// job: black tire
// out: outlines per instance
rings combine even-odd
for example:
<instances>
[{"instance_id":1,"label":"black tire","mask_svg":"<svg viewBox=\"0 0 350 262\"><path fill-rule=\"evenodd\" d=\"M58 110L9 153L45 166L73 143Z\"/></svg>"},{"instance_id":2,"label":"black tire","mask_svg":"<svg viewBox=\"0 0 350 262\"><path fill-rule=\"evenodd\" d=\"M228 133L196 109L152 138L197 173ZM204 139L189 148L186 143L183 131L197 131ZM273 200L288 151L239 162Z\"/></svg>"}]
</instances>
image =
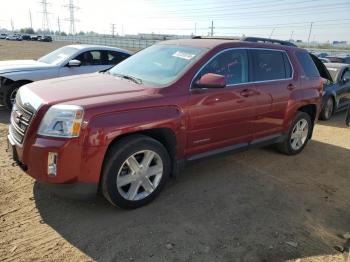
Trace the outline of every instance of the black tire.
<instances>
[{"instance_id":1,"label":"black tire","mask_svg":"<svg viewBox=\"0 0 350 262\"><path fill-rule=\"evenodd\" d=\"M4 90L3 95L3 103L8 110L11 110L13 105L13 104L11 100L13 97L14 94L14 97L20 87L26 83L18 82L14 82L14 83L7 85L3 86Z\"/></svg>"},{"instance_id":2,"label":"black tire","mask_svg":"<svg viewBox=\"0 0 350 262\"><path fill-rule=\"evenodd\" d=\"M169 177L171 169L171 161L167 150L161 143L154 139L143 135L133 135L123 138L112 146L107 153L104 163L102 174L101 187L104 197L112 204L121 208L128 209L138 208L151 202L160 192L166 183ZM130 200L123 197L118 190L117 181L118 173L127 159L134 154L143 150L150 150L158 154L161 159L163 166L163 172L158 185L154 189L154 191L144 198L139 200Z\"/></svg>"},{"instance_id":3,"label":"black tire","mask_svg":"<svg viewBox=\"0 0 350 262\"><path fill-rule=\"evenodd\" d=\"M304 112L298 111L296 114L294 119L291 125L284 141L278 144L277 145L277 149L281 152L287 155L295 155L300 153L305 147L308 142L309 138L311 137L311 133L313 129L313 124L311 120L310 115ZM292 133L297 123L301 121L302 119L306 120L308 125L308 130L306 139L302 146L298 149L296 150L292 147L292 143L291 139Z\"/></svg>"},{"instance_id":4,"label":"black tire","mask_svg":"<svg viewBox=\"0 0 350 262\"><path fill-rule=\"evenodd\" d=\"M322 109L320 115L320 119L324 121L330 120L334 112L334 99L332 97L328 97L325 101L324 106L323 104Z\"/></svg>"}]
</instances>

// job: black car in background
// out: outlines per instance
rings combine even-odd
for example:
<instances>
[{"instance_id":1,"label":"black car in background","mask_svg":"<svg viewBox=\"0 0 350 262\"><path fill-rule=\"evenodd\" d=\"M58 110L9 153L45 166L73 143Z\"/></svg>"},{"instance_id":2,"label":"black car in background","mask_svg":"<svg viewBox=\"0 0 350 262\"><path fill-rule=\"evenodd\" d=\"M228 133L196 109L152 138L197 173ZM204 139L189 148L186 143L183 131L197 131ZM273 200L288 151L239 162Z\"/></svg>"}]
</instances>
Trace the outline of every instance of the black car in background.
<instances>
[{"instance_id":1,"label":"black car in background","mask_svg":"<svg viewBox=\"0 0 350 262\"><path fill-rule=\"evenodd\" d=\"M335 112L347 109L350 104L350 65L341 63L325 63L325 65L333 80L334 81L328 81L325 83L322 104L322 109L320 115L320 120L329 120Z\"/></svg>"},{"instance_id":2,"label":"black car in background","mask_svg":"<svg viewBox=\"0 0 350 262\"><path fill-rule=\"evenodd\" d=\"M52 37L51 36L47 36L41 35L43 36L38 36L38 41L45 42L52 42Z\"/></svg>"},{"instance_id":3,"label":"black car in background","mask_svg":"<svg viewBox=\"0 0 350 262\"><path fill-rule=\"evenodd\" d=\"M350 55L336 55L334 56L327 56L326 58L332 63L341 63L350 64Z\"/></svg>"}]
</instances>

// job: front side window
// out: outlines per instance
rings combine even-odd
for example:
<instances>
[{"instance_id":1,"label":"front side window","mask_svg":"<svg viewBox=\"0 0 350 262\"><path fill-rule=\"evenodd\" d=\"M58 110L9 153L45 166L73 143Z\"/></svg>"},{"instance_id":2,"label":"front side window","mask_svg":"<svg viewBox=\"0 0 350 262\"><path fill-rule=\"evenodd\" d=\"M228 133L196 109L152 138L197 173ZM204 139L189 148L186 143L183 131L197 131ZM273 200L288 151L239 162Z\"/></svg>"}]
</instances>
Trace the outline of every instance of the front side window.
<instances>
[{"instance_id":1,"label":"front side window","mask_svg":"<svg viewBox=\"0 0 350 262\"><path fill-rule=\"evenodd\" d=\"M106 52L106 56L104 64L111 65L115 65L119 63L129 57L130 55L125 53L114 51L104 51Z\"/></svg>"},{"instance_id":2,"label":"front side window","mask_svg":"<svg viewBox=\"0 0 350 262\"><path fill-rule=\"evenodd\" d=\"M290 78L292 73L291 67L287 57L284 52L271 50L251 50L252 63L251 67L252 69L252 82L275 80L280 80Z\"/></svg>"},{"instance_id":3,"label":"front side window","mask_svg":"<svg viewBox=\"0 0 350 262\"><path fill-rule=\"evenodd\" d=\"M343 79L343 81L347 79L350 79L350 73L349 69L345 69L341 78L342 81Z\"/></svg>"},{"instance_id":4,"label":"front side window","mask_svg":"<svg viewBox=\"0 0 350 262\"><path fill-rule=\"evenodd\" d=\"M101 51L93 50L95 51L90 51L84 52L77 56L75 59L80 61L81 62L81 66L89 66L98 65L102 65L102 53Z\"/></svg>"},{"instance_id":5,"label":"front side window","mask_svg":"<svg viewBox=\"0 0 350 262\"><path fill-rule=\"evenodd\" d=\"M228 50L223 52L211 59L197 75L193 82L195 88L195 84L204 74L211 73L220 75L225 76L227 86L230 85L248 82L248 58L246 50L242 50L236 49L238 50Z\"/></svg>"},{"instance_id":6,"label":"front side window","mask_svg":"<svg viewBox=\"0 0 350 262\"><path fill-rule=\"evenodd\" d=\"M142 82L155 86L165 86L171 83L180 77L186 69L201 57L208 49L202 48L198 48L186 46L166 45L158 44L147 48L139 52L118 64L109 71L110 74L118 76L128 76L136 78Z\"/></svg>"}]
</instances>

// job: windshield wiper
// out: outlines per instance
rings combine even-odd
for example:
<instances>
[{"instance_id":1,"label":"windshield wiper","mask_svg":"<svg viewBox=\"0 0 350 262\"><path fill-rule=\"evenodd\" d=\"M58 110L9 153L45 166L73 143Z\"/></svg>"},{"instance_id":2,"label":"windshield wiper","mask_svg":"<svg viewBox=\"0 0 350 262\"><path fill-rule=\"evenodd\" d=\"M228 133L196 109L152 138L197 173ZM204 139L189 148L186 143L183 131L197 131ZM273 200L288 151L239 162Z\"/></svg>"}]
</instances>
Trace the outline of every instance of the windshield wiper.
<instances>
[{"instance_id":1,"label":"windshield wiper","mask_svg":"<svg viewBox=\"0 0 350 262\"><path fill-rule=\"evenodd\" d=\"M142 84L142 80L133 76L120 74L114 74L112 75L118 76L125 79L132 81L137 84Z\"/></svg>"}]
</instances>

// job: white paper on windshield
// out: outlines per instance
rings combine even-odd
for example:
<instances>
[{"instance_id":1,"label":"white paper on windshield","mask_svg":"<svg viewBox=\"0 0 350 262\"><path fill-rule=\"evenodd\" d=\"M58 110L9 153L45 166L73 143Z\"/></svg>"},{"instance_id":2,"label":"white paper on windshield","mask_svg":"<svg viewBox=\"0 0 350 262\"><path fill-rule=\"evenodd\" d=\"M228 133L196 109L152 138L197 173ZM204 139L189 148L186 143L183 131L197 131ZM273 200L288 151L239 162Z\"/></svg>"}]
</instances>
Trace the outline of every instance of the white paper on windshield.
<instances>
[{"instance_id":1,"label":"white paper on windshield","mask_svg":"<svg viewBox=\"0 0 350 262\"><path fill-rule=\"evenodd\" d=\"M195 55L195 54L188 53L179 51L176 52L171 56L181 58L186 60L190 60L191 59L196 56Z\"/></svg>"},{"instance_id":2,"label":"white paper on windshield","mask_svg":"<svg viewBox=\"0 0 350 262\"><path fill-rule=\"evenodd\" d=\"M329 70L333 71L337 71L339 69L335 68L326 68Z\"/></svg>"}]
</instances>

